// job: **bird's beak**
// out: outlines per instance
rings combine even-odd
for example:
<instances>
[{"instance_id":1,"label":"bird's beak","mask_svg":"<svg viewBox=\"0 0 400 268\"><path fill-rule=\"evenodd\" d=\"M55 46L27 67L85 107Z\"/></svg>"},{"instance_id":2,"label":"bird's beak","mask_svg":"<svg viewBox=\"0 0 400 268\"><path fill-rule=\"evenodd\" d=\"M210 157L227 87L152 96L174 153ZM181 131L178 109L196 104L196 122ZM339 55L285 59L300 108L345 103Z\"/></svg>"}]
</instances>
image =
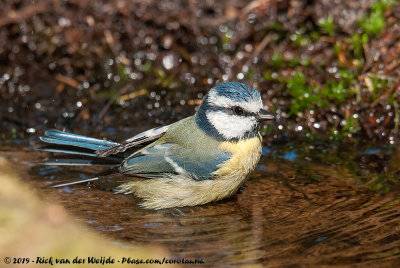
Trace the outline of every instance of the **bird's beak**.
<instances>
[{"instance_id":1,"label":"bird's beak","mask_svg":"<svg viewBox=\"0 0 400 268\"><path fill-rule=\"evenodd\" d=\"M258 113L258 120L260 121L271 120L275 119L275 114L274 114L270 112L265 111L264 109L260 109L260 111Z\"/></svg>"}]
</instances>

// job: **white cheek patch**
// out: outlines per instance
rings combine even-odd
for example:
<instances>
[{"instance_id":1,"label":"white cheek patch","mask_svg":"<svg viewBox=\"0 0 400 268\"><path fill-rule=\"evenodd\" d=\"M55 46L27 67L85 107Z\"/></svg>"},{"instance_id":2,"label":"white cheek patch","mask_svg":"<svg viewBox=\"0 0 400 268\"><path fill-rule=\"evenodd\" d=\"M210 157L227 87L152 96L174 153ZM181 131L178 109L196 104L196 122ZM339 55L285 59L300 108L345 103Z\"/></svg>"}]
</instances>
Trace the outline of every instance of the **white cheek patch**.
<instances>
[{"instance_id":1,"label":"white cheek patch","mask_svg":"<svg viewBox=\"0 0 400 268\"><path fill-rule=\"evenodd\" d=\"M220 107L229 108L234 106L238 106L241 107L247 111L254 113L260 112L258 111L263 108L263 104L261 98L259 99L246 102L241 102L235 101L226 97L217 95L216 91L211 90L208 94L208 99L209 97L208 103L212 104L211 105Z\"/></svg>"},{"instance_id":2,"label":"white cheek patch","mask_svg":"<svg viewBox=\"0 0 400 268\"><path fill-rule=\"evenodd\" d=\"M208 120L215 128L219 133L227 139L238 138L242 138L247 132L251 131L255 128L257 124L257 120L253 117L247 117L232 115L230 115L222 111L212 111L205 113Z\"/></svg>"}]
</instances>

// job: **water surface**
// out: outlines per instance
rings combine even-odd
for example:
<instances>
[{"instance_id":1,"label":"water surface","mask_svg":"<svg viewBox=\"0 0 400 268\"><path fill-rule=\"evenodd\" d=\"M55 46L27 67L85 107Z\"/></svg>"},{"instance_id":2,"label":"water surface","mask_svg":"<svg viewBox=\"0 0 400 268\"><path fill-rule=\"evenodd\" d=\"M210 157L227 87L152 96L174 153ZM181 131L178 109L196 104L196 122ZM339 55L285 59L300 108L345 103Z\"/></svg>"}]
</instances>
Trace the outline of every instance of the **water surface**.
<instances>
[{"instance_id":1,"label":"water surface","mask_svg":"<svg viewBox=\"0 0 400 268\"><path fill-rule=\"evenodd\" d=\"M327 164L320 161L312 161L303 158L301 151L295 149L284 152L274 149L265 149L258 168L251 176L245 187L237 195L225 200L201 206L153 211L139 208L140 200L130 195L116 195L110 189L114 186L113 182L107 180L100 182L66 187L58 189L46 189L40 187L58 181L94 175L98 170L91 168L71 168L43 166L36 163L46 155L27 151L3 151L2 155L11 160L13 164L18 167L22 176L22 180L36 188L43 199L53 202L61 203L76 220L85 226L109 237L122 246L137 246L141 244L159 245L168 249L173 257L202 258L207 265L224 264L261 264L267 267L293 267L299 264L305 265L376 266L394 267L400 263L400 201L399 190L394 187L387 192L373 190L361 182L357 173L371 172L372 167L382 165L384 169L390 168L389 161L378 163L366 162L365 157L373 155L383 159L381 150L368 150L361 153L364 167L355 172L346 164Z\"/></svg>"}]
</instances>

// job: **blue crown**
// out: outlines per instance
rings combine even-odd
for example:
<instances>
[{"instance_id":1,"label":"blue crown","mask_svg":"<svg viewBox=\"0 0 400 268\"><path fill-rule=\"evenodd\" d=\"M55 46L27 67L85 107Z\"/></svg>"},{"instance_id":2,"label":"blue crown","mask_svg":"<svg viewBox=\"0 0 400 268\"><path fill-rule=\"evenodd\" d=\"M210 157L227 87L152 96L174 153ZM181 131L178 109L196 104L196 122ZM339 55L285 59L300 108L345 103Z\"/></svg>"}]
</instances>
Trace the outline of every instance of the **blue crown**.
<instances>
[{"instance_id":1,"label":"blue crown","mask_svg":"<svg viewBox=\"0 0 400 268\"><path fill-rule=\"evenodd\" d=\"M257 90L246 85L242 83L236 82L225 82L213 87L216 91L218 96L223 96L240 102L242 101L247 102L253 100L257 100L261 98L260 92Z\"/></svg>"}]
</instances>

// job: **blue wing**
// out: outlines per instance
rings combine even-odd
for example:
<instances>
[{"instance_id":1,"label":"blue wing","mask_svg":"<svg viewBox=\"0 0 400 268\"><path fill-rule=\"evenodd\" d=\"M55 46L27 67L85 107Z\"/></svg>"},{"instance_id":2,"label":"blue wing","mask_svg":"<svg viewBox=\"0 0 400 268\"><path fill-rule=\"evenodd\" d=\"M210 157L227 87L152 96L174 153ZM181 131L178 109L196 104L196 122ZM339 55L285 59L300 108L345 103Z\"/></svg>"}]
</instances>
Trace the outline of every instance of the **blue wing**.
<instances>
[{"instance_id":1,"label":"blue wing","mask_svg":"<svg viewBox=\"0 0 400 268\"><path fill-rule=\"evenodd\" d=\"M217 149L205 152L200 152L196 149L184 148L177 144L171 143L166 143L162 144L158 144L144 149L124 161L121 167L121 171L126 174L130 174L150 178L159 178L174 174L186 174L196 180L202 180L211 179L215 175L211 174L218 169L218 165L230 159L231 154Z\"/></svg>"}]
</instances>

